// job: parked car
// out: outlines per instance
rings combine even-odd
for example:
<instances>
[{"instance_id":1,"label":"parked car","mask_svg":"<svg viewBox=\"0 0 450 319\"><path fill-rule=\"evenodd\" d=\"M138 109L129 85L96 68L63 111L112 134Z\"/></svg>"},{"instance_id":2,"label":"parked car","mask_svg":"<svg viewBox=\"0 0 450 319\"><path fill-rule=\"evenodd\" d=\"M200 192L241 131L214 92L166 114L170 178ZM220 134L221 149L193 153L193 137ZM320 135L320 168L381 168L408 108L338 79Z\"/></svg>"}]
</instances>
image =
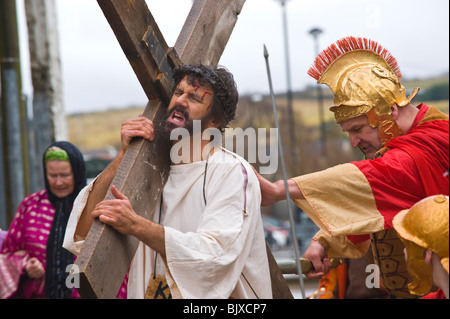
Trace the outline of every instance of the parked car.
<instances>
[{"instance_id":1,"label":"parked car","mask_svg":"<svg viewBox=\"0 0 450 319\"><path fill-rule=\"evenodd\" d=\"M272 251L273 250L283 248L288 245L289 241L288 242L289 236L289 228L283 227L281 222L276 219L271 217L263 216L262 218L265 236L266 241Z\"/></svg>"}]
</instances>

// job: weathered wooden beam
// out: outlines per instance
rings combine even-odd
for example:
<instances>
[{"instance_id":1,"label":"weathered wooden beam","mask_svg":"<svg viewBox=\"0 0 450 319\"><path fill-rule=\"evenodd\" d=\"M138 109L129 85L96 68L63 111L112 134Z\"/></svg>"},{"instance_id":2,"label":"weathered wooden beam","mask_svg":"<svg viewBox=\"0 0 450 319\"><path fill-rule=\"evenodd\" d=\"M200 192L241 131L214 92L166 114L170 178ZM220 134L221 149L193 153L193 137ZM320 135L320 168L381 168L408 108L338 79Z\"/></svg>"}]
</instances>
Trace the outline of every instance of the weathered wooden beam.
<instances>
[{"instance_id":1,"label":"weathered wooden beam","mask_svg":"<svg viewBox=\"0 0 450 319\"><path fill-rule=\"evenodd\" d=\"M95 220L86 238L85 243L75 263L80 272L80 287L79 292L82 298L95 298L110 299L115 298L137 248L139 242L135 237L122 235L109 226L97 220ZM169 152L169 144L156 139L153 143L136 137L131 143L112 182L118 189L128 197L135 211L148 219L152 218L158 198L167 179L170 165ZM165 113L165 106L158 100L151 100L148 104L144 115L154 120L156 132L161 129L155 123L162 123L159 117ZM109 189L105 200L114 199Z\"/></svg>"},{"instance_id":2,"label":"weathered wooden beam","mask_svg":"<svg viewBox=\"0 0 450 319\"><path fill-rule=\"evenodd\" d=\"M160 120L166 111L166 104L157 100L161 95L161 88L165 85L159 85L161 77L161 63L155 63L155 58L148 45L151 40L147 37L150 32L157 35L159 44L169 57L169 63L174 64L174 52L167 49L163 38L144 0L97 0L110 24L122 48L150 101L143 114L155 122L155 141L149 142L138 138L131 143L112 183L124 194L128 197L136 212L150 218L165 183L170 162L168 144L160 140L158 128L162 121ZM76 262L80 271L81 287L79 291L82 298L114 298L127 271L138 244L135 239L118 234L114 229L95 220ZM230 35L245 0L223 0L220 4L234 9L220 11L210 5L210 1L196 0L185 25L197 30L208 21L208 27L213 28L216 32L196 34L184 27L181 33L185 39L179 53L183 63L202 63L211 64L211 60L218 62ZM197 42L198 38L209 44L206 48ZM235 13L234 19L229 18L231 12ZM109 191L105 199L109 199L111 195ZM190 53L183 58L185 50Z\"/></svg>"},{"instance_id":3,"label":"weathered wooden beam","mask_svg":"<svg viewBox=\"0 0 450 319\"><path fill-rule=\"evenodd\" d=\"M215 66L217 65L229 39L245 2L245 0L222 1L200 0L196 0L191 10L174 47L184 64L205 64Z\"/></svg>"},{"instance_id":4,"label":"weathered wooden beam","mask_svg":"<svg viewBox=\"0 0 450 319\"><path fill-rule=\"evenodd\" d=\"M98 3L111 27L119 43L149 100L158 99L161 93L155 83L160 72L157 63L149 52L148 47L142 40L150 28L154 37L158 40L159 49L165 53L169 48L144 0L98 0Z\"/></svg>"},{"instance_id":5,"label":"weathered wooden beam","mask_svg":"<svg viewBox=\"0 0 450 319\"><path fill-rule=\"evenodd\" d=\"M266 242L266 247L269 265L271 280L272 295L274 299L293 299L293 296L280 268L278 267L277 263Z\"/></svg>"}]
</instances>

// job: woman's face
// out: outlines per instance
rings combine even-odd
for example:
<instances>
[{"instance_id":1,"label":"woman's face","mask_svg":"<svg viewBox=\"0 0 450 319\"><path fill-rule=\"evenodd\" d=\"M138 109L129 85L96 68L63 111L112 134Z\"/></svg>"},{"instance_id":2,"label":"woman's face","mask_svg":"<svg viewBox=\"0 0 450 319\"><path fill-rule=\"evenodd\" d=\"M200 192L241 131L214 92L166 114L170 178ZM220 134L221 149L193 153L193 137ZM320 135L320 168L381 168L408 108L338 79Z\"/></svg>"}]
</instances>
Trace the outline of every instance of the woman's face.
<instances>
[{"instance_id":1,"label":"woman's face","mask_svg":"<svg viewBox=\"0 0 450 319\"><path fill-rule=\"evenodd\" d=\"M71 166L70 162L58 160L51 160L46 163L46 176L49 183L50 189L53 194L59 198L64 198L71 194L74 190L75 186L74 177Z\"/></svg>"}]
</instances>

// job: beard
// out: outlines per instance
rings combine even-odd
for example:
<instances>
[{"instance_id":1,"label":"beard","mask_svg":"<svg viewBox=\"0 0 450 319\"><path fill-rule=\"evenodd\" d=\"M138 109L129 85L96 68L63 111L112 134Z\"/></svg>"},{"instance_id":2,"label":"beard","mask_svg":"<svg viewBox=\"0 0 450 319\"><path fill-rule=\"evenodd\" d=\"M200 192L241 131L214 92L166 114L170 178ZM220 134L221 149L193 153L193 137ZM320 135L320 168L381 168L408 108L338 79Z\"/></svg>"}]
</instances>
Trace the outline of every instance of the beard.
<instances>
[{"instance_id":1,"label":"beard","mask_svg":"<svg viewBox=\"0 0 450 319\"><path fill-rule=\"evenodd\" d=\"M203 132L206 128L207 124L211 121L212 117L210 113L202 118L198 119L191 119L185 107L184 107L178 105L167 111L167 113L163 121L164 125L163 130L165 136L169 138L172 131L177 128L183 128L187 130L191 137L193 134L194 120L201 120L201 131ZM169 120L173 117L174 111L182 115L184 119L180 124L175 123Z\"/></svg>"},{"instance_id":2,"label":"beard","mask_svg":"<svg viewBox=\"0 0 450 319\"><path fill-rule=\"evenodd\" d=\"M169 110L168 109L166 115L164 119L164 133L170 135L170 134L174 129L179 128L184 128L188 130L190 134L192 134L193 128L193 121L189 118L189 114L184 107L178 106L176 106ZM173 116L174 112L177 112L182 114L184 118L182 125L178 125L168 120Z\"/></svg>"}]
</instances>

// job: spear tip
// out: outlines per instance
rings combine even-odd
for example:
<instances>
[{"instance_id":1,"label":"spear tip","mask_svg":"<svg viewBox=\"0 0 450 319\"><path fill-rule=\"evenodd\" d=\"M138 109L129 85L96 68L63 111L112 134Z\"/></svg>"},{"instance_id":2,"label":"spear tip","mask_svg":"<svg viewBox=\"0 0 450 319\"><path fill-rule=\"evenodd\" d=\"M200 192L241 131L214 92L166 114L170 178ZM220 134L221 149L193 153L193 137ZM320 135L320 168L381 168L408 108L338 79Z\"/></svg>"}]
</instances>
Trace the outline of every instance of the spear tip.
<instances>
[{"instance_id":1,"label":"spear tip","mask_svg":"<svg viewBox=\"0 0 450 319\"><path fill-rule=\"evenodd\" d=\"M270 56L269 55L266 45L264 43L264 56L266 59Z\"/></svg>"}]
</instances>

